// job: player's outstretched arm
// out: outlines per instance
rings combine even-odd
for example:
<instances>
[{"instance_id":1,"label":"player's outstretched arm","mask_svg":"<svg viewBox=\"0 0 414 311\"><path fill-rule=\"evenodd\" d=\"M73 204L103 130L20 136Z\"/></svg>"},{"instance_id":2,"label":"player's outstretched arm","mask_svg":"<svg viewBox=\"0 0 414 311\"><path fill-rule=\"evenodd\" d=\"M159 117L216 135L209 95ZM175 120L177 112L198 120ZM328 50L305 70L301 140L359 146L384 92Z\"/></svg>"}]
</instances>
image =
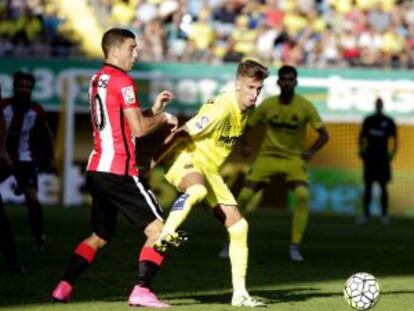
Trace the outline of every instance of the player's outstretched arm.
<instances>
[{"instance_id":1,"label":"player's outstretched arm","mask_svg":"<svg viewBox=\"0 0 414 311\"><path fill-rule=\"evenodd\" d=\"M152 168L159 164L169 157L173 152L177 148L187 143L192 139L185 125L173 132L166 138L163 145L158 152L154 157L152 162L151 167Z\"/></svg>"},{"instance_id":2,"label":"player's outstretched arm","mask_svg":"<svg viewBox=\"0 0 414 311\"><path fill-rule=\"evenodd\" d=\"M133 135L138 138L145 136L155 131L161 126L165 124L169 124L175 126L178 124L178 119L174 116L170 114L165 112L156 114L146 114L139 108L131 108L127 109L124 109L124 113L130 126Z\"/></svg>"}]
</instances>

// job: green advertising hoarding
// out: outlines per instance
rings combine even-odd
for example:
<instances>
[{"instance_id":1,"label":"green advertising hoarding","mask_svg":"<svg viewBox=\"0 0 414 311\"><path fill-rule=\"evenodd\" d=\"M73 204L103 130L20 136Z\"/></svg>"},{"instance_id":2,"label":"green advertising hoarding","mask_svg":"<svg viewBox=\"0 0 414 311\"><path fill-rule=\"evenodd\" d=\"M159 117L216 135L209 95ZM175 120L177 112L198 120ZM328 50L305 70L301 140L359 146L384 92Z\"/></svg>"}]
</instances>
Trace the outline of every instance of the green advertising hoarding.
<instances>
[{"instance_id":1,"label":"green advertising hoarding","mask_svg":"<svg viewBox=\"0 0 414 311\"><path fill-rule=\"evenodd\" d=\"M373 110L373 103L376 97L380 96L384 99L387 113L395 117L398 124L414 124L414 74L409 71L397 71L380 69L311 69L299 68L299 91L314 103L326 122L339 123L346 127L348 122L356 124L361 122L362 118ZM172 90L176 97L168 109L175 112L191 115L199 108L200 104L226 88L230 88L234 85L235 64L218 65L200 64L137 64L131 74L137 81L139 88L139 96L143 106L148 106L158 92L164 89ZM73 104L78 112L88 112L88 85L90 77L103 65L100 61L55 59L15 59L1 58L0 63L0 80L3 96L10 96L12 92L12 74L19 69L24 69L34 73L37 80L33 98L43 104L48 111L60 111L62 103ZM312 192L311 207L315 211L351 214L361 207L360 201L362 192L361 175L360 169L353 164L341 164L336 160L339 153L346 153L351 157L357 157L357 152L349 148L350 142L355 142L357 133L345 129L340 139L344 143L324 156L331 161L320 161L317 166L310 166ZM406 137L401 137L401 147L395 161L395 177L391 185L391 212L395 214L414 215L414 199L405 195L414 181L414 172L410 160L414 150L411 146L411 129L405 129ZM276 77L276 68L272 68L271 75L265 82L262 97L277 94ZM323 152L331 149L328 145Z\"/></svg>"},{"instance_id":2,"label":"green advertising hoarding","mask_svg":"<svg viewBox=\"0 0 414 311\"><path fill-rule=\"evenodd\" d=\"M414 74L409 71L397 71L373 69L300 69L299 86L299 91L310 99L315 104L325 120L337 122L360 121L363 116L372 111L375 98L380 96L384 99L387 112L398 120L405 123L411 123L414 115ZM139 95L143 105L148 105L159 91L166 89L172 90L177 98L169 108L173 111L188 114L194 113L202 102L233 85L236 64L215 65L205 64L136 64L131 74L136 80L139 86ZM87 98L88 83L92 74L101 67L101 61L54 59L10 59L2 58L0 62L0 82L4 96L10 95L12 90L12 73L18 69L25 69L34 73L37 80L34 99L40 102L49 110L59 110L63 98L69 98L75 104L78 111L88 111ZM262 97L278 93L276 82L276 69L273 67L271 76L267 79L262 93Z\"/></svg>"}]
</instances>

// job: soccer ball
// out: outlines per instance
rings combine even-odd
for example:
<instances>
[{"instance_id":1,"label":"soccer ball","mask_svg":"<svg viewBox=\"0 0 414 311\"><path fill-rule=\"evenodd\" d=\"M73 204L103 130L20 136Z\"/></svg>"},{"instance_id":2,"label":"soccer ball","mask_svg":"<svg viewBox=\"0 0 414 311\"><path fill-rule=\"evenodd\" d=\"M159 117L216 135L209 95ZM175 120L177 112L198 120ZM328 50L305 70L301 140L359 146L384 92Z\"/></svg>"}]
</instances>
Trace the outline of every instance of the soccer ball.
<instances>
[{"instance_id":1,"label":"soccer ball","mask_svg":"<svg viewBox=\"0 0 414 311\"><path fill-rule=\"evenodd\" d=\"M379 284L375 277L368 273L362 272L354 274L350 277L347 280L344 287L344 297L347 302L353 309L358 310L367 310L371 308L378 302L379 298L380 291Z\"/></svg>"}]
</instances>

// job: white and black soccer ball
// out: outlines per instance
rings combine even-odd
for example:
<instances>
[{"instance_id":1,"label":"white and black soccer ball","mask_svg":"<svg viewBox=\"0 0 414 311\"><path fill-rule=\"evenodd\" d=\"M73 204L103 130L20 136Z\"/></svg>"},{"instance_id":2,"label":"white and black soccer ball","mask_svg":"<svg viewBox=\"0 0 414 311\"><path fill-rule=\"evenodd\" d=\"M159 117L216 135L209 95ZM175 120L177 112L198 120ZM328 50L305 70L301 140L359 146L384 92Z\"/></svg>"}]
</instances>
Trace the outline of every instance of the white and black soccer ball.
<instances>
[{"instance_id":1,"label":"white and black soccer ball","mask_svg":"<svg viewBox=\"0 0 414 311\"><path fill-rule=\"evenodd\" d=\"M367 310L373 307L378 301L380 296L380 292L379 283L376 278L372 275L368 273L363 272L359 272L349 277L346 282L344 288L344 297L347 302L353 309L358 310Z\"/></svg>"}]
</instances>

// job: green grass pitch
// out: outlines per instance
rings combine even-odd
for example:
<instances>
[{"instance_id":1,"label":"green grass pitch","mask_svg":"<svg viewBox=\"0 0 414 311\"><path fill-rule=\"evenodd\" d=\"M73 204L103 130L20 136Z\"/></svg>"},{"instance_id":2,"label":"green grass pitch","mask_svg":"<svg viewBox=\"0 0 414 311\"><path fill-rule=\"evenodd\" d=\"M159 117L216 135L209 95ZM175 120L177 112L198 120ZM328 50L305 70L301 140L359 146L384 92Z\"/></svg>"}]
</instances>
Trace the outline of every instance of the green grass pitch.
<instances>
[{"instance_id":1,"label":"green grass pitch","mask_svg":"<svg viewBox=\"0 0 414 311\"><path fill-rule=\"evenodd\" d=\"M374 311L398 311L411 310L414 303L414 219L393 219L390 226L382 226L377 220L363 226L353 224L355 219L348 217L312 215L303 247L305 263L291 263L287 257L291 217L284 212L260 211L250 217L248 288L253 296L261 298L269 304L267 310L288 311L339 311L351 310L344 300L342 294L344 281L353 273L365 271L374 274L380 282L381 297ZM142 234L130 226L123 218L119 217L117 235L99 255L88 271L77 280L73 302L64 305L51 303L48 297L67 264L69 256L78 242L90 233L89 207L75 208L45 207L47 239L45 252L37 252L32 249L31 241L28 237L27 214L24 206L7 206L7 212L11 219L21 257L27 269L27 273L20 275L5 273L4 261L0 258L0 310L74 310L78 311L109 310L131 310L126 301L137 274L136 259L143 240ZM225 238L225 231L209 212L197 207L184 226L192 235L187 245L170 253L153 285L154 290L163 300L174 305L174 310L204 310L209 311L236 310L229 305L231 294L231 284L228 261L218 258L217 255Z\"/></svg>"}]
</instances>

